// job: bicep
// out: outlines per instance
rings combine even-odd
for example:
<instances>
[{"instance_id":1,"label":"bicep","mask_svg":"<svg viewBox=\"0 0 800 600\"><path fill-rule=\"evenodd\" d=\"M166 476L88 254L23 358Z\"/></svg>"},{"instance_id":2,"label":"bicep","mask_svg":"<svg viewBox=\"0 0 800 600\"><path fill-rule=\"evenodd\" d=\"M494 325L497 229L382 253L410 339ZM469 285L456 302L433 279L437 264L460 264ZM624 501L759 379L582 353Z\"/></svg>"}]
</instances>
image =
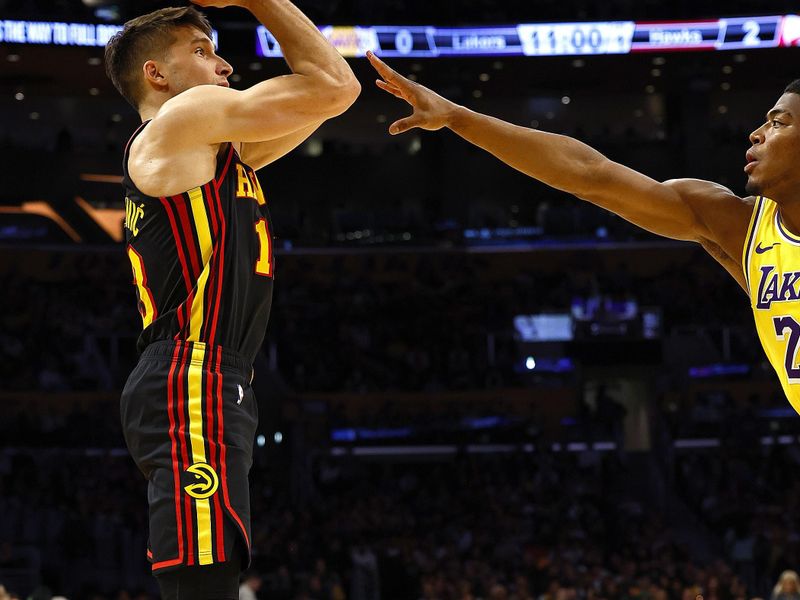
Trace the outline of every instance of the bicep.
<instances>
[{"instance_id":1,"label":"bicep","mask_svg":"<svg viewBox=\"0 0 800 600\"><path fill-rule=\"evenodd\" d=\"M674 239L700 242L707 240L715 243L738 262L753 207L753 199L739 197L726 187L713 182L695 179L675 179L661 182L604 158L588 179L591 183L580 197L614 212L634 224L662 236Z\"/></svg>"},{"instance_id":2,"label":"bicep","mask_svg":"<svg viewBox=\"0 0 800 600\"><path fill-rule=\"evenodd\" d=\"M712 182L694 179L674 179L661 183L626 167L614 164L605 174L608 184L598 186L603 191L596 196L597 202L630 221L657 234L675 239L694 241L698 243L747 291L742 264L743 247L754 205L754 198L740 198L725 186Z\"/></svg>"},{"instance_id":3,"label":"bicep","mask_svg":"<svg viewBox=\"0 0 800 600\"><path fill-rule=\"evenodd\" d=\"M613 212L632 223L655 234L674 239L685 240L699 240L706 233L692 205L687 199L681 188L676 186L671 182L659 182L645 175L618 163L603 158L593 169L591 176L587 178L588 187L579 194L581 198Z\"/></svg>"}]
</instances>

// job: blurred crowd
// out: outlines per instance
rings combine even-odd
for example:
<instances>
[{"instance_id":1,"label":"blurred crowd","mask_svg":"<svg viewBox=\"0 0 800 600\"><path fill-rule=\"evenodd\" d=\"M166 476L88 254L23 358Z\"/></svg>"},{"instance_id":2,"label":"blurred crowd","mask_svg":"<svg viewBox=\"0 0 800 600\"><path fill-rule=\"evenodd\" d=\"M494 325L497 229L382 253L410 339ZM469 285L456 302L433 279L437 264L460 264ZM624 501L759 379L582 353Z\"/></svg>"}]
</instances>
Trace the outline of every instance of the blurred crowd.
<instances>
[{"instance_id":1,"label":"blurred crowd","mask_svg":"<svg viewBox=\"0 0 800 600\"><path fill-rule=\"evenodd\" d=\"M793 472L800 460L798 449L792 446L782 451L772 450L768 447L759 450L758 439L748 439L740 435L735 438L737 442L726 445L719 452L686 454L678 458L675 483L686 499L714 532L737 573L751 588L763 589L778 572L797 567L800 556L800 524L796 511L800 503L800 483L786 475Z\"/></svg>"},{"instance_id":2,"label":"blurred crowd","mask_svg":"<svg viewBox=\"0 0 800 600\"><path fill-rule=\"evenodd\" d=\"M691 600L701 591L706 600L764 599L782 571L797 567L800 526L795 517L800 491L784 481L800 458L793 446L767 447L741 428L732 433L740 448L673 456L671 483L708 532L690 532L648 503L628 481L639 480L617 453L535 454L456 458L444 463L383 464L314 455L311 481L299 503L285 479L287 467L259 454L253 471L254 563L245 583L258 597L282 600ZM528 384L514 368L517 348L510 330L514 315L568 310L574 298L599 294L662 307L666 337L676 330L720 327L751 320L745 298L724 273L697 251L660 248L654 253L675 252L668 260L628 252L472 253L285 254L278 257L279 283L266 347L284 380L299 392L447 391ZM123 450L114 406L77 404L57 411L32 403L3 418L0 429L5 448L0 457L0 581L13 590L40 582L74 600L145 600L155 597L144 556L146 522L145 483ZM127 266L121 253L37 251L6 260L1 268L0 324L3 390L53 391L117 389L135 359L133 346L139 325ZM409 414L382 403L357 415L329 412L330 426L408 424ZM464 402L460 412L442 404L438 413L421 409L417 417L434 424L469 416L473 407ZM740 360L759 361L758 346L733 338L730 349ZM714 556L696 557L691 536L708 535ZM12 589L7 573L36 573ZM116 366L109 359L112 338L118 349ZM737 419L745 424L755 420L744 411ZM492 354L486 343L494 335Z\"/></svg>"},{"instance_id":3,"label":"blurred crowd","mask_svg":"<svg viewBox=\"0 0 800 600\"><path fill-rule=\"evenodd\" d=\"M747 300L733 280L698 249L670 247L648 253L598 250L516 253L398 253L306 255L281 253L277 258L277 284L265 350L274 353L278 371L291 388L299 392L341 392L473 390L527 385L526 374L519 371L524 355L512 325L516 316L546 313L570 314L573 303L592 298L634 302L640 307L655 307L661 311L665 339L678 331L734 330L724 349L719 343L709 356L754 365L763 361L751 322ZM120 389L135 362L135 340L141 328L128 264L121 250L15 253L0 268L0 379L3 391L20 390L66 391ZM673 258L670 264L649 264L658 255ZM694 337L684 343L697 346Z\"/></svg>"},{"instance_id":4,"label":"blurred crowd","mask_svg":"<svg viewBox=\"0 0 800 600\"><path fill-rule=\"evenodd\" d=\"M753 525L745 514L728 507L731 497L720 497L718 508L699 507L701 513L721 516L711 529L720 549L716 557L700 559L692 547L700 532L686 532L653 506L646 506L638 488L630 485L628 468L612 454L537 453L453 458L442 462L371 463L352 458L321 457L315 461L312 497L299 505L275 485L263 460L257 460L252 473L253 564L242 580L258 598L282 600L693 600L698 593L711 600L766 598L782 572L797 566L796 490L757 502L784 519L773 521L762 553L755 548L748 561L742 548L745 543L730 531L745 531ZM154 599L144 555L146 521L145 482L127 457L71 455L23 451L2 456L0 464L0 525L0 583L5 574L32 569L42 577L37 582L76 600ZM796 467L797 457L781 449L761 458L777 474ZM797 600L798 591L787 574L784 591L777 590L771 600ZM724 455L703 454L703 461L737 467ZM700 497L697 487L688 487L678 475L688 497ZM681 464L680 469L692 481L704 480ZM741 480L753 483L758 474L741 472ZM732 503L739 508L753 499L745 495Z\"/></svg>"},{"instance_id":5,"label":"blurred crowd","mask_svg":"<svg viewBox=\"0 0 800 600\"><path fill-rule=\"evenodd\" d=\"M279 369L285 378L299 391L356 391L471 389L525 385L515 368L522 358L511 328L514 316L547 313L569 313L574 298L600 297L635 300L640 307L655 306L662 309L666 335L680 328L708 328L747 325L750 320L746 298L724 272L698 253L676 256L675 265L637 270L634 254L621 255L609 266L592 250L565 256L558 253L549 254L550 264L545 269L542 257L507 254L453 254L368 256L348 261L301 258L278 262L281 272L269 337L277 344ZM747 336L734 348L740 360L756 362L760 359L753 335ZM691 293L702 287L704 295Z\"/></svg>"},{"instance_id":6,"label":"blurred crowd","mask_svg":"<svg viewBox=\"0 0 800 600\"><path fill-rule=\"evenodd\" d=\"M75 390L106 390L115 388L119 383L108 358L118 353L128 364L135 359L135 348L132 344L139 318L131 299L130 277L121 253L71 253L55 250L7 261L0 273L0 356L0 391L36 389L51 392ZM118 343L122 335L125 343Z\"/></svg>"}]
</instances>

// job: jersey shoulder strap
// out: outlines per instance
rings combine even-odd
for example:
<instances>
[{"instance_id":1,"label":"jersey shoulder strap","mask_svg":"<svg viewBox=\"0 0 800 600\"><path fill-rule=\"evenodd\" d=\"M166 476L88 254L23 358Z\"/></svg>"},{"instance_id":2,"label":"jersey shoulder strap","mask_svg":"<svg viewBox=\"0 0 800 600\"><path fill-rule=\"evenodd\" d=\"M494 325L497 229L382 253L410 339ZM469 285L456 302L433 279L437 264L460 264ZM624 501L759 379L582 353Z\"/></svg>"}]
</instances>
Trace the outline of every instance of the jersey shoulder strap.
<instances>
[{"instance_id":1,"label":"jersey shoulder strap","mask_svg":"<svg viewBox=\"0 0 800 600\"><path fill-rule=\"evenodd\" d=\"M751 257L753 249L758 240L758 234L759 224L761 220L761 214L763 211L763 198L759 195L755 201L751 218L748 227L744 247L743 245L742 265L748 289L750 289L750 271Z\"/></svg>"}]
</instances>

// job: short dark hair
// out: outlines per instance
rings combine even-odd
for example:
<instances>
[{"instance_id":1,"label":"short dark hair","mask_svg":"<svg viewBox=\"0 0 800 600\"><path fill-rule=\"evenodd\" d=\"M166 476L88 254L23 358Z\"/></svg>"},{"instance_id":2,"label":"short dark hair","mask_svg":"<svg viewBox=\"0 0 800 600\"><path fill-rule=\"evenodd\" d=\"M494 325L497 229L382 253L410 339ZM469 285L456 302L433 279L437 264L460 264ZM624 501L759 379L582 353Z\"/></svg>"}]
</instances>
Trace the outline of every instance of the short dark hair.
<instances>
[{"instance_id":1,"label":"short dark hair","mask_svg":"<svg viewBox=\"0 0 800 600\"><path fill-rule=\"evenodd\" d=\"M142 65L148 60L165 57L168 49L175 40L173 30L178 27L196 27L211 38L212 28L206 17L193 7L173 7L158 10L131 20L124 24L124 28L110 39L105 49L105 66L107 74L123 97L137 110L143 91L141 76Z\"/></svg>"},{"instance_id":2,"label":"short dark hair","mask_svg":"<svg viewBox=\"0 0 800 600\"><path fill-rule=\"evenodd\" d=\"M783 93L792 93L800 95L800 79L796 79L787 85Z\"/></svg>"}]
</instances>

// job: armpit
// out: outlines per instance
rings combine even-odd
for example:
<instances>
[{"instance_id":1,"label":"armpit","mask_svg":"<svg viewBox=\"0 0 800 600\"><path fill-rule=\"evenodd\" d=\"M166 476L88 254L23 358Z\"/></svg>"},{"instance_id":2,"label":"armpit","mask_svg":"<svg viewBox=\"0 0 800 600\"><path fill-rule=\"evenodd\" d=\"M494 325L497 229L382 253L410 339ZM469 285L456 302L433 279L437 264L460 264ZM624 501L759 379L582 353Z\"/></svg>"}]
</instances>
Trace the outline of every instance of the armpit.
<instances>
[{"instance_id":1,"label":"armpit","mask_svg":"<svg viewBox=\"0 0 800 600\"><path fill-rule=\"evenodd\" d=\"M715 259L720 262L727 261L731 261L731 257L716 243L710 240L706 239L702 239L698 241L702 247Z\"/></svg>"},{"instance_id":2,"label":"armpit","mask_svg":"<svg viewBox=\"0 0 800 600\"><path fill-rule=\"evenodd\" d=\"M716 243L707 239L700 239L699 243L717 262L721 264L743 289L745 293L749 294L746 283L742 266L739 260L735 260Z\"/></svg>"}]
</instances>

